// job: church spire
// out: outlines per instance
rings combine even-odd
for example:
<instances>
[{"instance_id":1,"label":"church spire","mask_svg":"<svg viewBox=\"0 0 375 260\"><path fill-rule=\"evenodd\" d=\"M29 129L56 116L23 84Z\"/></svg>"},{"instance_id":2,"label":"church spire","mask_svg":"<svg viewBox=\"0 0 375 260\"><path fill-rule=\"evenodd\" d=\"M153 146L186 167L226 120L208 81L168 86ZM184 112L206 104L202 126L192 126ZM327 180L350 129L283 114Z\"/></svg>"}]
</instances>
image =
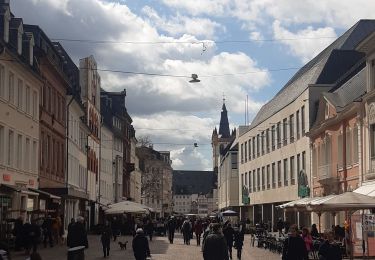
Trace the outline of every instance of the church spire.
<instances>
[{"instance_id":1,"label":"church spire","mask_svg":"<svg viewBox=\"0 0 375 260\"><path fill-rule=\"evenodd\" d=\"M227 110L225 104L225 97L223 97L223 104L221 114L220 124L219 129L219 136L223 138L229 138L230 136L230 131L228 118L227 114Z\"/></svg>"}]
</instances>

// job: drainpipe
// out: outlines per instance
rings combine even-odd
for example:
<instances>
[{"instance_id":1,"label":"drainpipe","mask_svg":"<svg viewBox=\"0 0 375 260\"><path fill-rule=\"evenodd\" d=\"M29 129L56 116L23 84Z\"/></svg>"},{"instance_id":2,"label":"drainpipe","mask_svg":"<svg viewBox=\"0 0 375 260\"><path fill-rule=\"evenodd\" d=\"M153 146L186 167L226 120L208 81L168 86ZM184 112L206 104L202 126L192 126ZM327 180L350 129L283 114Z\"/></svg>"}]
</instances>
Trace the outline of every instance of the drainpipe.
<instances>
[{"instance_id":1,"label":"drainpipe","mask_svg":"<svg viewBox=\"0 0 375 260\"><path fill-rule=\"evenodd\" d=\"M346 141L347 143L346 136L347 138L346 133L347 122L348 121L344 120L342 125L343 129L343 182L344 186L343 188L343 192L346 192L347 190L347 162L346 153L347 155L346 146ZM340 189L340 181L338 185L339 187L339 191Z\"/></svg>"}]
</instances>

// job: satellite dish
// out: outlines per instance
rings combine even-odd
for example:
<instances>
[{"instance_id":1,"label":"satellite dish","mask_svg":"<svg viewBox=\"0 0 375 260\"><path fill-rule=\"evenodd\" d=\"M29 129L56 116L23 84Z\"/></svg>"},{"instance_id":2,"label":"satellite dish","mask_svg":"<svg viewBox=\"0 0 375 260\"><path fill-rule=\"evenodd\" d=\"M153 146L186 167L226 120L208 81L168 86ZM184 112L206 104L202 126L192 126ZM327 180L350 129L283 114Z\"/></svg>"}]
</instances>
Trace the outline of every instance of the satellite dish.
<instances>
[{"instance_id":1,"label":"satellite dish","mask_svg":"<svg viewBox=\"0 0 375 260\"><path fill-rule=\"evenodd\" d=\"M200 82L199 78L198 80L198 75L196 74L192 74L191 77L192 79L188 82L193 83Z\"/></svg>"}]
</instances>

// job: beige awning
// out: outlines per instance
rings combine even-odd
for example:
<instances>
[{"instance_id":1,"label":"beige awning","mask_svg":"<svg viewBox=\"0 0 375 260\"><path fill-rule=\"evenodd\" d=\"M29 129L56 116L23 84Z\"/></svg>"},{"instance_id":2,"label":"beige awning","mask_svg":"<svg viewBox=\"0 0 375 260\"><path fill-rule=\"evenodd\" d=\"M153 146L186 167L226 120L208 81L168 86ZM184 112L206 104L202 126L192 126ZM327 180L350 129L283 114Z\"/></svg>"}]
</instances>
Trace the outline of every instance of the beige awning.
<instances>
[{"instance_id":1,"label":"beige awning","mask_svg":"<svg viewBox=\"0 0 375 260\"><path fill-rule=\"evenodd\" d=\"M354 191L354 192L369 196L374 197L375 197L375 181L367 183L365 183L360 187L355 190Z\"/></svg>"}]
</instances>

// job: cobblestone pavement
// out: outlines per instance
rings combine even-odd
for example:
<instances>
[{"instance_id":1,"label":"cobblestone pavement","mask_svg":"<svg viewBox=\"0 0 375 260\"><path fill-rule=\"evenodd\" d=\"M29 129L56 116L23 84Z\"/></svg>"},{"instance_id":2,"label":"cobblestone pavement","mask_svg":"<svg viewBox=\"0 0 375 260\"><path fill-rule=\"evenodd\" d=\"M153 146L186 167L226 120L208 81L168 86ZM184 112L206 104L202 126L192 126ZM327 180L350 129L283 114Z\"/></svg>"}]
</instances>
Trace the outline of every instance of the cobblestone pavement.
<instances>
[{"instance_id":1,"label":"cobblestone pavement","mask_svg":"<svg viewBox=\"0 0 375 260\"><path fill-rule=\"evenodd\" d=\"M167 237L154 237L153 241L149 243L153 260L201 260L203 259L200 247L196 246L196 241L191 239L191 245L184 245L182 237L180 234L176 234L174 244L169 244ZM250 247L250 236L245 236L245 241L242 260L255 260L259 259L264 260L273 260L280 259L280 256L265 250L254 247ZM132 237L128 236L123 236L118 239L118 241L128 241L127 248L126 250L120 250L119 246L116 242L112 242L111 247L110 255L108 259L115 260L119 259L134 260L134 257L132 253L131 244ZM85 250L86 259L95 260L100 259L104 259L100 242L100 236L90 235L89 238L89 249ZM39 251L43 260L65 260L67 259L65 246L56 246L52 248L41 248ZM27 258L19 252L12 254L12 260L24 260ZM233 252L233 256L237 255L235 249Z\"/></svg>"}]
</instances>

